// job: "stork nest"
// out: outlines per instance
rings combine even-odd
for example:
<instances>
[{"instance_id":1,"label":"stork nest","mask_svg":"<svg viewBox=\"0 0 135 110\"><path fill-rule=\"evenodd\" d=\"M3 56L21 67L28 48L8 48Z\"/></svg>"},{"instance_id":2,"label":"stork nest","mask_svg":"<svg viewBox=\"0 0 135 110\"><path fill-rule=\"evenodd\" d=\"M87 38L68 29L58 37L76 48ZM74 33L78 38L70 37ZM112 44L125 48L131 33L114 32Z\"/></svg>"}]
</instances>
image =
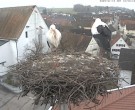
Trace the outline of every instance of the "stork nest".
<instances>
[{"instance_id":1,"label":"stork nest","mask_svg":"<svg viewBox=\"0 0 135 110\"><path fill-rule=\"evenodd\" d=\"M33 104L40 104L38 103L44 104L59 105L64 103L78 105L82 102L87 100L96 104L100 104L101 99L100 101L98 98L99 95L103 97L107 95L108 94L107 89L113 87L117 87L118 76L117 75L118 67L112 62L107 59L103 58L93 57L88 54L84 53L75 53L71 54L59 53L50 53L52 54L41 55L37 57L30 57L13 66L10 68L10 72L15 74L17 77L22 87L22 96L26 96L29 92L35 95L35 103Z\"/></svg>"}]
</instances>

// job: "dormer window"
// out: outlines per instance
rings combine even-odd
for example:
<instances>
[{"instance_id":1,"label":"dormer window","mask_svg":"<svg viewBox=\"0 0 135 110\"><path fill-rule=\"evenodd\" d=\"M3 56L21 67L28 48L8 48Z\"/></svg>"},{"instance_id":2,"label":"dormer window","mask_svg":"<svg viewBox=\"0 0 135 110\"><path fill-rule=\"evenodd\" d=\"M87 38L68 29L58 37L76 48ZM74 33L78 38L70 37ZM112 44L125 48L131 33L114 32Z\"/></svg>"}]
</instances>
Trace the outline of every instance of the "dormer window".
<instances>
[{"instance_id":1,"label":"dormer window","mask_svg":"<svg viewBox=\"0 0 135 110\"><path fill-rule=\"evenodd\" d=\"M29 28L31 26L26 26L26 28Z\"/></svg>"},{"instance_id":2,"label":"dormer window","mask_svg":"<svg viewBox=\"0 0 135 110\"><path fill-rule=\"evenodd\" d=\"M116 44L116 46L121 47L125 47L125 44Z\"/></svg>"}]
</instances>

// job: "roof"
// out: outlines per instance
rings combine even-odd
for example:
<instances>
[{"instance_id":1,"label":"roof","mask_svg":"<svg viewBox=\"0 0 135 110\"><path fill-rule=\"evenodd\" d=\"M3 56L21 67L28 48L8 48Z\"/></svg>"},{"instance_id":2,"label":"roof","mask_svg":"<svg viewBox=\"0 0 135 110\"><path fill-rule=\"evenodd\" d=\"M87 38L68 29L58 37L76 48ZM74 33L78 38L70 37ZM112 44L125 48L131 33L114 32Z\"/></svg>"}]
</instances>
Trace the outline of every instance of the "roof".
<instances>
[{"instance_id":1,"label":"roof","mask_svg":"<svg viewBox=\"0 0 135 110\"><path fill-rule=\"evenodd\" d=\"M108 26L111 31L111 32L115 32L116 30L112 25L108 25Z\"/></svg>"},{"instance_id":2,"label":"roof","mask_svg":"<svg viewBox=\"0 0 135 110\"><path fill-rule=\"evenodd\" d=\"M132 71L135 65L135 49L128 49L122 48L120 52L119 61L119 65L121 69L126 70L131 70Z\"/></svg>"},{"instance_id":3,"label":"roof","mask_svg":"<svg viewBox=\"0 0 135 110\"><path fill-rule=\"evenodd\" d=\"M91 39L91 37L86 35L76 34L69 32L71 33L67 32L62 32L63 38L62 36L61 43L62 45L59 46L60 49L64 49L65 51L69 50L67 51L85 51L87 47L88 46Z\"/></svg>"},{"instance_id":4,"label":"roof","mask_svg":"<svg viewBox=\"0 0 135 110\"><path fill-rule=\"evenodd\" d=\"M0 39L18 39L20 36L30 16L33 11L33 9L36 7L34 6L23 6L19 7L14 7L4 8L0 8Z\"/></svg>"},{"instance_id":5,"label":"roof","mask_svg":"<svg viewBox=\"0 0 135 110\"><path fill-rule=\"evenodd\" d=\"M121 33L118 33L111 38L111 42L110 43L112 47L120 38L121 38L123 37L119 34Z\"/></svg>"},{"instance_id":6,"label":"roof","mask_svg":"<svg viewBox=\"0 0 135 110\"><path fill-rule=\"evenodd\" d=\"M135 30L135 24L127 24L126 27L127 30Z\"/></svg>"},{"instance_id":7,"label":"roof","mask_svg":"<svg viewBox=\"0 0 135 110\"><path fill-rule=\"evenodd\" d=\"M70 109L75 110L86 110L86 108L92 107L94 107L89 110L135 110L135 85L130 85L132 86L123 87L125 88L120 88L120 90L118 89L110 90L110 94L107 94L109 95L102 100L101 98L102 101L101 104L95 107L94 106L92 103L87 102L81 103L80 105L76 106L72 106L72 108ZM85 104L87 103L87 107ZM58 110L60 109L55 109Z\"/></svg>"},{"instance_id":8,"label":"roof","mask_svg":"<svg viewBox=\"0 0 135 110\"><path fill-rule=\"evenodd\" d=\"M132 85L126 88L121 89L120 91L118 90L112 91L110 95L108 95L108 96L104 101L102 107L99 107L101 108L96 110L134 110L135 108L135 99L134 101L135 97L135 85Z\"/></svg>"},{"instance_id":9,"label":"roof","mask_svg":"<svg viewBox=\"0 0 135 110\"><path fill-rule=\"evenodd\" d=\"M128 18L119 20L121 25L134 24L135 24L135 20L133 19L126 19Z\"/></svg>"}]
</instances>

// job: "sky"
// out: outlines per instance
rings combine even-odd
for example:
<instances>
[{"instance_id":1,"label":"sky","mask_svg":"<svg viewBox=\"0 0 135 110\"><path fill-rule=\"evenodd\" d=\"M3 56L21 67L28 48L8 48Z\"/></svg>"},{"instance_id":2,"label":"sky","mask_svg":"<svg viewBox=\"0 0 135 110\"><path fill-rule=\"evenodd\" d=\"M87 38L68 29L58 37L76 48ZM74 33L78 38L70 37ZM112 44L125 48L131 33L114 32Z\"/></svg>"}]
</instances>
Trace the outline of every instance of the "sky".
<instances>
[{"instance_id":1,"label":"sky","mask_svg":"<svg viewBox=\"0 0 135 110\"><path fill-rule=\"evenodd\" d=\"M44 7L49 8L70 8L74 6L76 4L88 5L95 6L114 6L123 7L131 9L134 9L135 11L135 0L0 0L0 8L7 7L22 6L31 5L35 5Z\"/></svg>"}]
</instances>

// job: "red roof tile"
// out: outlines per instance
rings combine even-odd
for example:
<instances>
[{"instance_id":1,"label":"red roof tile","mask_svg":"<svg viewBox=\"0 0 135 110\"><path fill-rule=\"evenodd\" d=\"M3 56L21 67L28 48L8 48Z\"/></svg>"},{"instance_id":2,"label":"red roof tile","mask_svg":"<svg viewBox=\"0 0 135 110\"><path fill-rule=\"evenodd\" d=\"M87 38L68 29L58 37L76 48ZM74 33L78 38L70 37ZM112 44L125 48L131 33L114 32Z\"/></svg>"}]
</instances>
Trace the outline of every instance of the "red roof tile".
<instances>
[{"instance_id":1,"label":"red roof tile","mask_svg":"<svg viewBox=\"0 0 135 110\"><path fill-rule=\"evenodd\" d=\"M118 93L118 89L117 91L113 91L111 95L113 95L111 96L117 99L113 101L111 101L113 102L109 104L98 110L135 110L135 86L132 87L126 88L121 90L122 94L116 97L116 95L114 94ZM109 98L108 97L107 102L110 100L111 100L113 99Z\"/></svg>"},{"instance_id":2,"label":"red roof tile","mask_svg":"<svg viewBox=\"0 0 135 110\"><path fill-rule=\"evenodd\" d=\"M119 34L121 33L118 33L114 36L113 36L110 43L112 47L122 36Z\"/></svg>"},{"instance_id":3,"label":"red roof tile","mask_svg":"<svg viewBox=\"0 0 135 110\"><path fill-rule=\"evenodd\" d=\"M111 94L110 94L105 98L104 99L100 105L89 110L135 110L135 85L131 85L133 86L129 86L129 87L118 90L119 89L113 90L111 92ZM89 106L85 107L87 106L83 103L82 103L78 106L73 106L72 105L71 110L87 110L85 109L89 107L93 105L91 103L87 105ZM58 108L54 110L59 110ZM100 97L99 98L100 100Z\"/></svg>"},{"instance_id":4,"label":"red roof tile","mask_svg":"<svg viewBox=\"0 0 135 110\"><path fill-rule=\"evenodd\" d=\"M120 24L123 25L135 24L135 20L120 20Z\"/></svg>"}]
</instances>

